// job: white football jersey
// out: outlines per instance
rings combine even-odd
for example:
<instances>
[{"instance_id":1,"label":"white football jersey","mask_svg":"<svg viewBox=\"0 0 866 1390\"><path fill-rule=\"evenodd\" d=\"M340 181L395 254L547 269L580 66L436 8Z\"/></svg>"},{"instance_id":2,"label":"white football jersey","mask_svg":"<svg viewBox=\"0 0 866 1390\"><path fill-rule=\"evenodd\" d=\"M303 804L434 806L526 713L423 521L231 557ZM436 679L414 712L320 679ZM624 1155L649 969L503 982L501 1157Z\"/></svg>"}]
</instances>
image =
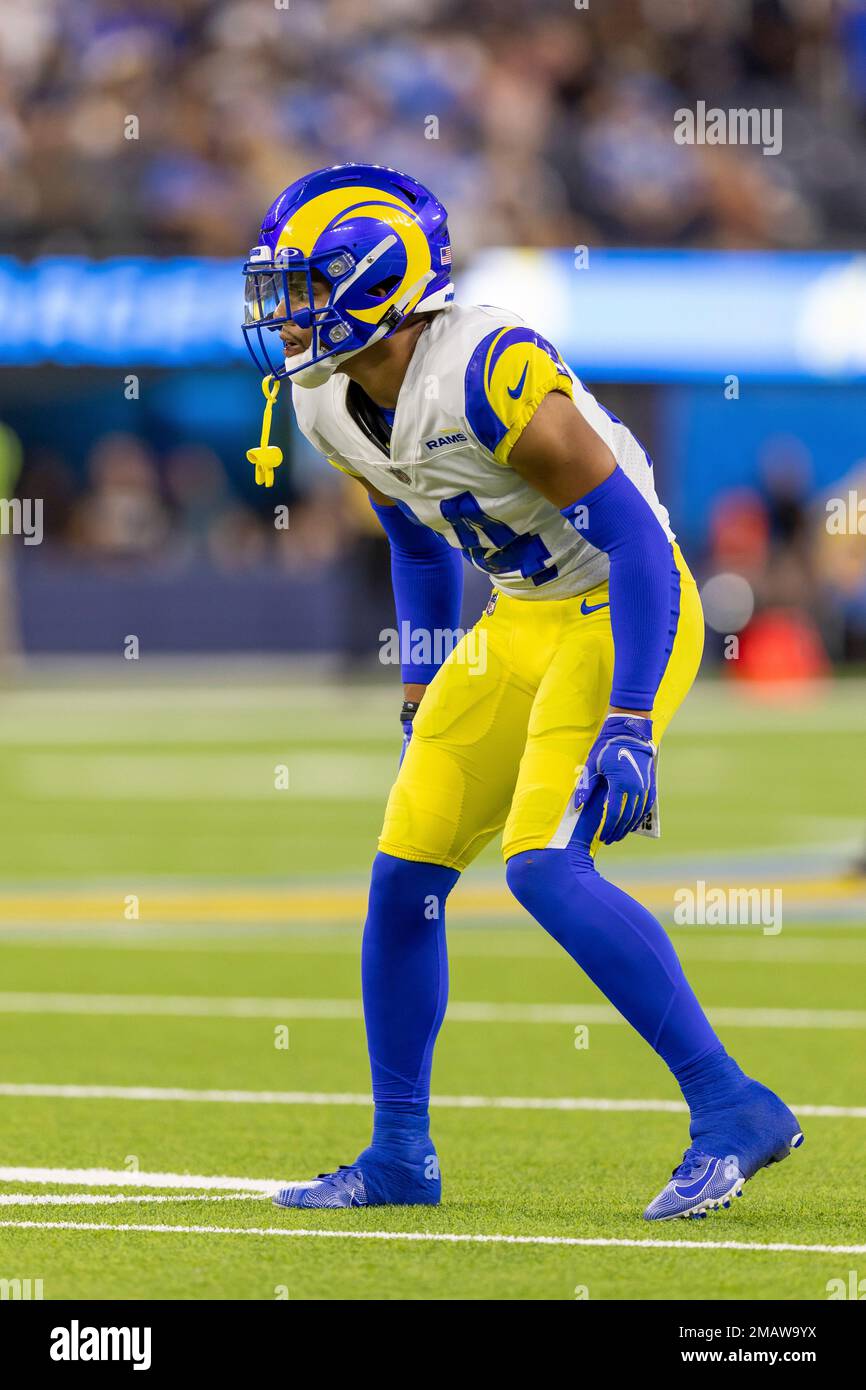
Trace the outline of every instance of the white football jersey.
<instances>
[{"instance_id":1,"label":"white football jersey","mask_svg":"<svg viewBox=\"0 0 866 1390\"><path fill-rule=\"evenodd\" d=\"M652 464L645 450L624 425L604 409L565 364L554 348L513 314L495 307L455 307L434 317L418 339L396 405L389 452L354 420L345 403L349 379L339 371L318 388L295 388L292 394L298 425L311 444L335 466L370 483L456 547L500 589L514 598L556 600L583 594L608 578L609 557L584 540L558 510L508 465L509 451L549 390L563 390L611 450L617 462L644 497L671 540L670 521L655 492Z\"/></svg>"}]
</instances>

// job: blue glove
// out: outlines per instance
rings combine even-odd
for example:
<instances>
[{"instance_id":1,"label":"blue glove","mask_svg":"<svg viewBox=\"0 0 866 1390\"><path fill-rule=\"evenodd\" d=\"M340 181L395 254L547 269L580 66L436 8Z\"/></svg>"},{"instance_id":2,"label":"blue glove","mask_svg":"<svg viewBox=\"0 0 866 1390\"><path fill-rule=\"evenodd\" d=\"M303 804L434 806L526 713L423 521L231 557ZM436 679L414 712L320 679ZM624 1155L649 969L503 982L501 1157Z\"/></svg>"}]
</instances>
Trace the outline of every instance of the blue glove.
<instances>
[{"instance_id":1,"label":"blue glove","mask_svg":"<svg viewBox=\"0 0 866 1390\"><path fill-rule=\"evenodd\" d=\"M574 796L574 806L581 813L579 821L587 821L586 832L579 835L582 840L593 838L606 803L607 813L600 838L603 843L610 844L620 840L638 827L656 800L655 747L652 738L652 720L635 716L611 715L606 719L598 736L591 748Z\"/></svg>"}]
</instances>

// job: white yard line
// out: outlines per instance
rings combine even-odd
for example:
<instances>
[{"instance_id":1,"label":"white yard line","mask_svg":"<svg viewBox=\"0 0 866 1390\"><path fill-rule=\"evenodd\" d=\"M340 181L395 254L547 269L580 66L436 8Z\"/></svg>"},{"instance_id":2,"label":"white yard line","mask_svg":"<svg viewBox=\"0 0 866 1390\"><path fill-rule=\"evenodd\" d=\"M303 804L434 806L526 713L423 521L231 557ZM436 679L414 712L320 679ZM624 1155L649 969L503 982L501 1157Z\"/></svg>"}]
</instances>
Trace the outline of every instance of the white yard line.
<instances>
[{"instance_id":1,"label":"white yard line","mask_svg":"<svg viewBox=\"0 0 866 1390\"><path fill-rule=\"evenodd\" d=\"M159 1172L101 1169L84 1169L12 1166L0 1167L0 1182L25 1182L29 1183L84 1186L203 1190L226 1190L234 1194L243 1193L271 1194L279 1184L278 1179L256 1179L243 1177L195 1175Z\"/></svg>"},{"instance_id":2,"label":"white yard line","mask_svg":"<svg viewBox=\"0 0 866 1390\"><path fill-rule=\"evenodd\" d=\"M282 793L274 789L274 755L241 754L229 751L157 753L147 749L137 753L69 753L55 751L20 754L16 760L15 785L29 799L44 801L68 799L73 786L75 801L208 801L217 798L233 801L273 801L276 805ZM393 774L388 762L376 753L291 751L286 758L291 795L311 800L379 799L386 796Z\"/></svg>"},{"instance_id":3,"label":"white yard line","mask_svg":"<svg viewBox=\"0 0 866 1390\"><path fill-rule=\"evenodd\" d=\"M370 1094L296 1091L261 1091L132 1086L29 1083L0 1083L0 1096L23 1098L55 1098L73 1100L123 1100L127 1101L330 1106L372 1106ZM460 1096L434 1095L430 1102L434 1108L487 1109L526 1111L668 1113L674 1114L687 1113L685 1103L671 1100L582 1097L520 1097L464 1095ZM793 1104L792 1108L800 1117L866 1119L866 1106L854 1106ZM0 1180L12 1170L0 1167Z\"/></svg>"},{"instance_id":4,"label":"white yard line","mask_svg":"<svg viewBox=\"0 0 866 1390\"><path fill-rule=\"evenodd\" d=\"M115 719L124 738L138 725L129 716L150 717L161 731L166 712L192 715L194 724L212 713L224 735L245 724L238 712L257 711L272 714L280 729L292 731L298 714L328 720L327 739L348 726L354 735L362 719L380 739L389 730L389 690L373 686L342 686L333 679L333 663L316 661L311 675L311 658L306 655L302 664L278 660L227 666L224 660L214 663L150 657L156 675L152 682L134 688L126 679L114 684L110 662L99 663L99 681L94 680L94 662L39 661L30 664L38 679L24 688L0 693L0 706L8 726L16 731L20 722L32 725L34 743L60 742L81 723L97 724L105 737L106 721ZM674 738L717 734L719 719L724 714L727 732L736 735L863 731L866 726L863 678L853 678L809 703L765 705L720 683L699 681L674 724ZM61 708L64 719L51 721ZM302 734L309 739L310 731L306 722Z\"/></svg>"},{"instance_id":5,"label":"white yard line","mask_svg":"<svg viewBox=\"0 0 866 1390\"><path fill-rule=\"evenodd\" d=\"M866 1255L866 1245L804 1245L789 1243L760 1243L756 1242L590 1238L558 1236L460 1233L310 1229L284 1227L238 1228L201 1225L188 1225L59 1221L0 1221L0 1228L165 1234L169 1233L214 1235L394 1241L454 1244L497 1244L530 1246L656 1249L719 1250L783 1253Z\"/></svg>"},{"instance_id":6,"label":"white yard line","mask_svg":"<svg viewBox=\"0 0 866 1390\"><path fill-rule=\"evenodd\" d=\"M363 1014L359 999L339 999L60 993L20 991L0 993L0 1013L233 1018L258 1018L320 1020L360 1020ZM625 1019L610 1006L601 1004L501 1003L482 1001L456 1001L449 1005L448 1018L451 1023L579 1024L624 1025ZM866 1030L866 1010L806 1009L722 1006L706 1010L711 1020L721 1026L754 1028Z\"/></svg>"},{"instance_id":7,"label":"white yard line","mask_svg":"<svg viewBox=\"0 0 866 1390\"><path fill-rule=\"evenodd\" d=\"M360 1001L353 999L290 999L196 996L87 994L17 992L1 992L0 997L0 1013L17 1013L128 1016L136 1015L229 1018L359 1019L363 1016Z\"/></svg>"},{"instance_id":8,"label":"white yard line","mask_svg":"<svg viewBox=\"0 0 866 1390\"><path fill-rule=\"evenodd\" d=\"M184 929L159 921L142 928L132 924L83 926L38 926L23 921L17 925L4 921L0 929L0 942L28 945L60 944L65 948L94 948L139 952L150 951L211 954L229 951L251 954L261 948L290 943L292 955L357 956L360 945L360 927L299 927L292 924L238 927L209 923ZM678 932L675 938L677 953L683 961L709 961L765 967L788 966L866 967L866 942L821 939L813 936L754 938L751 942L689 938ZM475 928L455 931L449 944L450 958L556 960L555 950L546 937L525 938L518 927L506 931ZM629 883L623 879L619 884L627 889Z\"/></svg>"},{"instance_id":9,"label":"white yard line","mask_svg":"<svg viewBox=\"0 0 866 1390\"><path fill-rule=\"evenodd\" d=\"M698 940L677 935L676 950L681 959L700 961L715 961L731 964L745 963L757 966L819 965L834 968L844 965L866 966L866 943L840 941L836 940L823 941L818 937L755 939L750 943L733 943L723 940ZM292 952L296 949L293 941Z\"/></svg>"},{"instance_id":10,"label":"white yard line","mask_svg":"<svg viewBox=\"0 0 866 1390\"><path fill-rule=\"evenodd\" d=\"M238 1192L214 1195L195 1192L183 1195L74 1193L70 1194L0 1194L0 1207L39 1206L72 1206L120 1204L156 1204L202 1202L257 1201L266 1200L270 1194L259 1192Z\"/></svg>"}]
</instances>

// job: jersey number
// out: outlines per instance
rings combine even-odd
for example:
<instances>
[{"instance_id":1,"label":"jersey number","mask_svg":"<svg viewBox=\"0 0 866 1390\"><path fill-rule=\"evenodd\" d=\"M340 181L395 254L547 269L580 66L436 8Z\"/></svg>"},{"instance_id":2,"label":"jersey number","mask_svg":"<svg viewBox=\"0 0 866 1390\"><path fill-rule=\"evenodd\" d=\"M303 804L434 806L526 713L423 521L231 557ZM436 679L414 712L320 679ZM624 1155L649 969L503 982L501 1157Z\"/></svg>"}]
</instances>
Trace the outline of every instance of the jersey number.
<instances>
[{"instance_id":1,"label":"jersey number","mask_svg":"<svg viewBox=\"0 0 866 1390\"><path fill-rule=\"evenodd\" d=\"M470 492L466 491L440 502L440 511L455 531L461 547L475 566L483 571L496 575L518 572L525 578L530 578L535 586L539 586L557 577L558 571L555 564L547 565L552 556L539 536L527 533L519 535L504 523L488 516L481 508L476 498ZM496 549L488 554L490 544ZM486 537L486 546L481 540Z\"/></svg>"}]
</instances>

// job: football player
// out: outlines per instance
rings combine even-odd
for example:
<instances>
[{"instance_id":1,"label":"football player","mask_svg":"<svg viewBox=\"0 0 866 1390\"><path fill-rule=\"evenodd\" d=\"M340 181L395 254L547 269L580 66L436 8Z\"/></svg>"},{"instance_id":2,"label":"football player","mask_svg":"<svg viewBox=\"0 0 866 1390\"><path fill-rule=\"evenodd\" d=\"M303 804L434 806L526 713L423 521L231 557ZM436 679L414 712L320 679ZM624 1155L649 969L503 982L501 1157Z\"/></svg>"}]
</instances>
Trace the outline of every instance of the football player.
<instances>
[{"instance_id":1,"label":"football player","mask_svg":"<svg viewBox=\"0 0 866 1390\"><path fill-rule=\"evenodd\" d=\"M434 643L407 643L402 662L404 754L387 806L372 875L362 951L362 987L375 1109L371 1144L351 1163L312 1181L287 1184L274 1199L287 1208L439 1203L441 1180L428 1114L432 1054L448 998L444 904L457 879L492 837L501 833L508 887L672 1070L690 1110L690 1145L671 1179L644 1213L649 1220L698 1215L728 1205L749 1178L802 1142L797 1118L773 1092L744 1074L711 1027L659 922L642 905L598 874L595 851L639 830L657 834L657 746L698 672L704 632L699 596L655 489L651 459L624 424L598 403L549 342L506 309L455 305L446 210L426 187L391 168L350 163L310 173L281 192L266 216L246 267L245 339L262 374L266 403L261 445L249 453L260 481L271 484L280 455L267 436L279 382L290 379L299 428L332 465L358 480L390 541L399 632L452 635L459 626L463 559L490 575L493 593L480 622L437 666Z\"/></svg>"}]
</instances>

